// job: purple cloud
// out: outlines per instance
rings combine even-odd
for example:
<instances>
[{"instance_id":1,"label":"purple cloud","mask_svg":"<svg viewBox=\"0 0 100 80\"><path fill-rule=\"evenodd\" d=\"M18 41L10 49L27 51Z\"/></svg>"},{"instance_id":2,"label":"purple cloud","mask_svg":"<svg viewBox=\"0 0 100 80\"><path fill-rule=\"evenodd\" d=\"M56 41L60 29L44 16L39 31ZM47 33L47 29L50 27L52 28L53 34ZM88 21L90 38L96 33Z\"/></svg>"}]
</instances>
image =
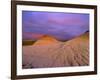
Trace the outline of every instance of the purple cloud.
<instances>
[{"instance_id":1,"label":"purple cloud","mask_svg":"<svg viewBox=\"0 0 100 80\"><path fill-rule=\"evenodd\" d=\"M23 11L22 14L22 22L23 34L30 33L37 34L50 35L58 39L59 40L68 40L78 36L82 34L87 31L89 31L89 14L84 14L80 13L82 14L76 13L69 13L53 12L41 12L27 11ZM36 36L25 35L24 34L23 39L26 39L27 38L36 40L38 36L36 38Z\"/></svg>"}]
</instances>

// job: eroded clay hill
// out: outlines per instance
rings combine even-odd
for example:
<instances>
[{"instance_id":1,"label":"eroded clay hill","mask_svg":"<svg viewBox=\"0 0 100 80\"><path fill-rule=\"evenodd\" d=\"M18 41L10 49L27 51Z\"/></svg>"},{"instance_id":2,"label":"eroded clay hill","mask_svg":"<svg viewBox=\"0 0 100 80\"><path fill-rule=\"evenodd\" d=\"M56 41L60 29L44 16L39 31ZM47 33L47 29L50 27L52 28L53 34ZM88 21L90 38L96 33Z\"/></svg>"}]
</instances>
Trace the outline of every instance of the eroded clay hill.
<instances>
[{"instance_id":1,"label":"eroded clay hill","mask_svg":"<svg viewBox=\"0 0 100 80\"><path fill-rule=\"evenodd\" d=\"M76 66L85 66L89 65L89 33L86 33L78 37L68 41L64 42L59 41L54 38L49 36L45 36L40 39L32 45L28 46L23 46L23 58L22 62L23 64L23 68L40 68L55 67L61 67Z\"/></svg>"}]
</instances>

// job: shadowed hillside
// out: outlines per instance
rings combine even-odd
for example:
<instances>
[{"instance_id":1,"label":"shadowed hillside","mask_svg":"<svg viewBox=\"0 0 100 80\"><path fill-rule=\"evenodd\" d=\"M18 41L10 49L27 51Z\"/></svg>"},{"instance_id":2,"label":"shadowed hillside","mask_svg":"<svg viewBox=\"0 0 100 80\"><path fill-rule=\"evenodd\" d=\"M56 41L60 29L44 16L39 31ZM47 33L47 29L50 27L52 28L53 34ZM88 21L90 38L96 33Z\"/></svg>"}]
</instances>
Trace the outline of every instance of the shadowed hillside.
<instances>
[{"instance_id":1,"label":"shadowed hillside","mask_svg":"<svg viewBox=\"0 0 100 80\"><path fill-rule=\"evenodd\" d=\"M68 41L64 42L58 41L54 38L49 36L45 36L38 40L32 45L28 46L23 46L23 58L22 62L23 64L23 68L39 68L54 67L61 67L76 66L85 66L89 65L89 33L86 33L78 37Z\"/></svg>"},{"instance_id":2,"label":"shadowed hillside","mask_svg":"<svg viewBox=\"0 0 100 80\"><path fill-rule=\"evenodd\" d=\"M29 40L23 40L22 43L23 46L28 46L32 45L37 41Z\"/></svg>"}]
</instances>

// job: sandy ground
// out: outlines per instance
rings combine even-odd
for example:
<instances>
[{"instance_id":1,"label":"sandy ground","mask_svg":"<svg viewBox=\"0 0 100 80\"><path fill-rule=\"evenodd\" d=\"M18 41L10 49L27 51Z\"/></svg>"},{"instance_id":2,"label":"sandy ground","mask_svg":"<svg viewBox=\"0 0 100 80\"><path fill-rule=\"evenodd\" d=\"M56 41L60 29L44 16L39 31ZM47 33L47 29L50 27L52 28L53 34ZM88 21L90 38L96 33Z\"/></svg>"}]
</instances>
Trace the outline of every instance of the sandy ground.
<instances>
[{"instance_id":1,"label":"sandy ground","mask_svg":"<svg viewBox=\"0 0 100 80\"><path fill-rule=\"evenodd\" d=\"M46 41L40 40L42 41L39 40L34 44L30 46L23 46L23 59L22 57L23 61L22 59L23 68L40 68L55 67L61 67L76 66L85 66L89 65L89 37L88 33L87 33L83 35L73 39L65 42L57 41L57 40L53 42L51 39L52 43L51 45L51 43L46 45L39 45L43 42L41 41L45 42Z\"/></svg>"}]
</instances>

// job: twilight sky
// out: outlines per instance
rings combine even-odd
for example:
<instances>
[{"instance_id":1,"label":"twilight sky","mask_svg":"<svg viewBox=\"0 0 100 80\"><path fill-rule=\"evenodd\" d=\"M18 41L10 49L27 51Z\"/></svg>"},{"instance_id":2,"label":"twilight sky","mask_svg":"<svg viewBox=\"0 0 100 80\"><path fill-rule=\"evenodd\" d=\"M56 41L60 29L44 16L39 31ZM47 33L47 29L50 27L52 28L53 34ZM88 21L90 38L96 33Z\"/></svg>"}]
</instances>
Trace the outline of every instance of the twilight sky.
<instances>
[{"instance_id":1,"label":"twilight sky","mask_svg":"<svg viewBox=\"0 0 100 80\"><path fill-rule=\"evenodd\" d=\"M82 14L76 13L70 13L54 12L42 12L26 11L22 11L22 28L23 36L22 36L24 40L36 40L40 38L45 35L49 35L54 37L59 40L69 40L73 38L83 34L84 32L89 31L89 14L84 14L80 13Z\"/></svg>"}]
</instances>

